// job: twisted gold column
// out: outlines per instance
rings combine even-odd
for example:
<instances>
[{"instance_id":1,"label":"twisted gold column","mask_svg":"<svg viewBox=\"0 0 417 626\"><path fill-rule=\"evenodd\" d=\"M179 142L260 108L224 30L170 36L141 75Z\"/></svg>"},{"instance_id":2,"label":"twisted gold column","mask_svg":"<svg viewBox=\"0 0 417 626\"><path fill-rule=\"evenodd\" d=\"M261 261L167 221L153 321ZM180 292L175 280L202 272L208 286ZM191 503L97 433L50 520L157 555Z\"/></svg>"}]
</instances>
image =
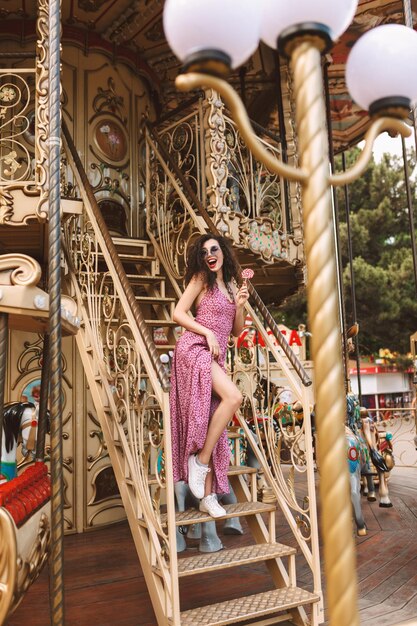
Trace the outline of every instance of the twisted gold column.
<instances>
[{"instance_id":1,"label":"twisted gold column","mask_svg":"<svg viewBox=\"0 0 417 626\"><path fill-rule=\"evenodd\" d=\"M309 323L312 334L311 348L314 363L318 441L317 447L320 476L320 489L325 566L330 623L335 626L355 626L359 623L357 611L357 593L355 547L353 541L348 472L344 428L346 406L342 363L340 325L337 299L336 276L336 258L334 248L334 231L331 207L331 193L329 183L328 138L327 134L320 52L307 40L296 45L291 55L294 75L295 96L301 167L308 174L303 184L303 210L304 238L307 263L307 284Z\"/></svg>"},{"instance_id":2,"label":"twisted gold column","mask_svg":"<svg viewBox=\"0 0 417 626\"><path fill-rule=\"evenodd\" d=\"M51 550L49 560L51 624L55 626L63 626L65 622L64 581L63 570L64 550L63 546L64 526L63 457L62 422L62 344L61 315L61 233L60 194L61 106L60 101L61 93L60 70L60 0L50 0L48 13L50 69L49 86L49 175L48 232L49 256L48 261L49 281L50 384L51 440Z\"/></svg>"}]
</instances>

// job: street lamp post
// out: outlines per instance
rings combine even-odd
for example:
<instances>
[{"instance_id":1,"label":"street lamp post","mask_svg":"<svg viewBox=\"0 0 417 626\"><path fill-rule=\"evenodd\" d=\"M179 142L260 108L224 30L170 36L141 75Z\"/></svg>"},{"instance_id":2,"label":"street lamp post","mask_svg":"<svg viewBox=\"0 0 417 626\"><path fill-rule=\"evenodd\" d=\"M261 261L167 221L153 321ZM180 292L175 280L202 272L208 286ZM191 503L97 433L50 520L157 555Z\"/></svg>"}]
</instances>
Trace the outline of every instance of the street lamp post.
<instances>
[{"instance_id":1,"label":"street lamp post","mask_svg":"<svg viewBox=\"0 0 417 626\"><path fill-rule=\"evenodd\" d=\"M166 0L164 12L164 27L168 42L184 65L184 72L176 78L177 89L184 91L203 87L215 89L223 98L245 141L255 157L279 175L301 183L304 236L307 267L307 294L309 323L312 334L311 348L315 371L317 450L320 473L320 488L325 567L330 622L335 626L354 626L358 624L355 548L352 533L349 480L346 460L344 424L346 409L337 289L336 257L334 247L334 227L331 206L331 185L346 185L362 174L371 156L373 140L385 129L408 137L410 130L403 120L407 116L411 102L417 97L417 81L414 77L417 55L417 33L403 26L387 25L369 32L354 46L347 67L347 82L354 99L375 117L366 139L366 146L355 165L343 174L330 174L321 56L346 29L354 16L358 0L299 0L291 2L287 0L211 0ZM239 66L254 52L260 37L271 47L276 47L290 59L294 80L296 118L298 133L300 168L295 168L279 161L263 148L252 129L244 106L236 93L224 79L230 70Z\"/></svg>"}]
</instances>

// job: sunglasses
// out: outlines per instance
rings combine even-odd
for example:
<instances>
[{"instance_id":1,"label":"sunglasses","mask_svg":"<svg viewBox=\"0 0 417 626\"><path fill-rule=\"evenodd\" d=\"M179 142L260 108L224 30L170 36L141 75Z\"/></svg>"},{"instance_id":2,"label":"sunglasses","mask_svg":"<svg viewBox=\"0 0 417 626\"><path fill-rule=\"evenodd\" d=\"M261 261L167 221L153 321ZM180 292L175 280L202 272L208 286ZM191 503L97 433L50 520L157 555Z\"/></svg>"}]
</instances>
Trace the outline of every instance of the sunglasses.
<instances>
[{"instance_id":1,"label":"sunglasses","mask_svg":"<svg viewBox=\"0 0 417 626\"><path fill-rule=\"evenodd\" d=\"M204 259L208 257L206 256L212 256L217 255L220 251L221 250L219 246L212 246L209 250L205 248L202 248L201 253L201 257Z\"/></svg>"}]
</instances>

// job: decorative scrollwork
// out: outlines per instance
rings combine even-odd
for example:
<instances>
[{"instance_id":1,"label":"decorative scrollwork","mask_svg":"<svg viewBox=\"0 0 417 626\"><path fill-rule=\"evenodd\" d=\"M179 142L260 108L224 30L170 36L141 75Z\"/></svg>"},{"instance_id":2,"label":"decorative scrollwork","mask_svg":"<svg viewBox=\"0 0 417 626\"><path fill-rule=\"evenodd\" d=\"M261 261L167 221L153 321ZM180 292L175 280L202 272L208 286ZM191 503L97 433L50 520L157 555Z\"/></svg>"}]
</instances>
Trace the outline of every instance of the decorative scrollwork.
<instances>
[{"instance_id":1,"label":"decorative scrollwork","mask_svg":"<svg viewBox=\"0 0 417 626\"><path fill-rule=\"evenodd\" d=\"M36 536L31 550L27 558L23 560L19 557L18 562L18 572L17 583L13 603L13 610L18 606L29 588L38 577L47 560L49 554L51 538L50 533L50 525L48 516L43 512L40 518Z\"/></svg>"},{"instance_id":2,"label":"decorative scrollwork","mask_svg":"<svg viewBox=\"0 0 417 626\"><path fill-rule=\"evenodd\" d=\"M72 266L73 275L77 277L77 282L85 318L89 320L91 337L102 378L110 385L114 407L113 416L115 435L124 454L126 466L126 475L133 491L138 490L138 519L147 519L147 524L154 526L162 541L168 541L166 531L161 520L161 490L165 488L164 445L162 422L162 410L158 397L153 391L147 376L132 328L127 322L126 302L114 286L111 269L106 266L100 246L88 216L74 216L66 221L64 228L66 254ZM105 451L103 446L96 455L88 459L92 463ZM104 440L98 432L93 431L90 436L97 436L104 447Z\"/></svg>"},{"instance_id":3,"label":"decorative scrollwork","mask_svg":"<svg viewBox=\"0 0 417 626\"><path fill-rule=\"evenodd\" d=\"M123 172L119 178L112 178L111 176L105 175L106 166L103 164L91 163L90 168L94 175L94 179L91 181L94 193L107 197L118 196L126 206L129 206L131 199L129 195L123 190L123 185L129 181L129 175Z\"/></svg>"},{"instance_id":4,"label":"decorative scrollwork","mask_svg":"<svg viewBox=\"0 0 417 626\"><path fill-rule=\"evenodd\" d=\"M282 259L298 262L298 244L287 232L281 204L281 179L253 158L252 154L246 147L235 124L225 113L223 102L215 91L207 89L206 98L198 111L189 114L159 132L165 149L181 171L191 188L208 211L220 233L233 239L236 246L249 249L269 263ZM171 254L164 244L165 231L184 223L184 199L175 185L175 176L167 172L168 163L163 164L152 146L148 150L148 179L150 183L147 194L149 216L148 222L157 237L161 236L163 249L174 275L178 277L180 263L175 260L177 253ZM280 156L280 145L268 137L260 137L267 151ZM207 183L200 176L200 171L205 171Z\"/></svg>"},{"instance_id":5,"label":"decorative scrollwork","mask_svg":"<svg viewBox=\"0 0 417 626\"><path fill-rule=\"evenodd\" d=\"M46 220L48 215L49 181L49 151L48 147L49 133L49 24L49 4L48 0L39 0L38 5L37 34L36 79L36 97L37 101L36 112L35 155L36 163L35 167L36 181L36 187L40 194L37 212L39 220Z\"/></svg>"},{"instance_id":6,"label":"decorative scrollwork","mask_svg":"<svg viewBox=\"0 0 417 626\"><path fill-rule=\"evenodd\" d=\"M3 187L0 187L0 224L4 224L10 221L14 213L13 204L14 203L13 196L8 190Z\"/></svg>"},{"instance_id":7,"label":"decorative scrollwork","mask_svg":"<svg viewBox=\"0 0 417 626\"><path fill-rule=\"evenodd\" d=\"M261 497L271 499L270 486L274 485L275 497L279 497L294 513L294 519L302 533L304 540L310 540L311 532L309 500L301 502L297 498L295 484L298 476L304 475L307 470L307 460L305 442L305 437L311 436L309 420L304 419L300 402L295 403L296 397L286 398L289 389L282 387L280 370L268 344L261 332L258 322L249 322L235 345L230 344L228 361L230 373L243 395L243 402L240 412L250 449L251 443L259 449L269 470L272 481L264 480L260 484ZM305 431L308 420L308 433Z\"/></svg>"},{"instance_id":8,"label":"decorative scrollwork","mask_svg":"<svg viewBox=\"0 0 417 626\"><path fill-rule=\"evenodd\" d=\"M0 507L0 623L4 623L11 606L16 582L17 570L17 550L15 534L15 527L12 519L6 510Z\"/></svg>"},{"instance_id":9,"label":"decorative scrollwork","mask_svg":"<svg viewBox=\"0 0 417 626\"><path fill-rule=\"evenodd\" d=\"M190 207L188 202L177 186L173 184L172 179L162 166L154 151L149 151L150 157L148 174L149 178L149 194L147 194L149 211L147 216L149 229L153 232L160 245L164 263L168 266L171 273L177 280L183 277L187 252L190 243L199 231L190 215Z\"/></svg>"},{"instance_id":10,"label":"decorative scrollwork","mask_svg":"<svg viewBox=\"0 0 417 626\"><path fill-rule=\"evenodd\" d=\"M33 84L33 72L27 70L26 75L13 71L1 70L0 75L0 142L1 146L0 167L0 184L5 184L25 181L35 183L35 178L32 163L33 156L30 151L25 140L25 136L30 126L30 113L29 108L32 102Z\"/></svg>"},{"instance_id":11,"label":"decorative scrollwork","mask_svg":"<svg viewBox=\"0 0 417 626\"><path fill-rule=\"evenodd\" d=\"M26 255L17 253L13 254L8 254L0 255L0 272L8 273L8 280L7 284L24 286L37 285L41 277L41 268L38 262L34 259ZM0 282L4 282L4 274L3 278Z\"/></svg>"},{"instance_id":12,"label":"decorative scrollwork","mask_svg":"<svg viewBox=\"0 0 417 626\"><path fill-rule=\"evenodd\" d=\"M196 194L200 196L201 184L201 178L199 133L198 112L194 112L174 125L163 130L161 134L161 140L164 145Z\"/></svg>"},{"instance_id":13,"label":"decorative scrollwork","mask_svg":"<svg viewBox=\"0 0 417 626\"><path fill-rule=\"evenodd\" d=\"M96 96L93 101L93 108L96 114L100 114L105 112L109 112L119 118L125 126L127 122L127 118L125 114L124 100L122 96L118 95L115 83L113 78L109 76L107 83L107 89L105 89L98 87Z\"/></svg>"}]
</instances>

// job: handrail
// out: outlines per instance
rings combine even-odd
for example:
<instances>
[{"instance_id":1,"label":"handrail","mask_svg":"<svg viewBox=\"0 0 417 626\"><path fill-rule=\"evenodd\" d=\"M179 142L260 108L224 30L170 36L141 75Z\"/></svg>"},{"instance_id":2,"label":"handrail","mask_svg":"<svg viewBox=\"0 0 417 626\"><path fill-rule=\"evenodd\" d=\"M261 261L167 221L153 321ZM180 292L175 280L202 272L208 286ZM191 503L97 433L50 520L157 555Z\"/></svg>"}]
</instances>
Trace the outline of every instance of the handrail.
<instances>
[{"instance_id":1,"label":"handrail","mask_svg":"<svg viewBox=\"0 0 417 626\"><path fill-rule=\"evenodd\" d=\"M248 286L250 294L254 301L265 322L270 328L279 345L283 351L299 377L303 385L307 387L311 385L312 381L299 360L281 332L277 324L253 285L249 281ZM205 208L202 204L184 175L178 166L171 157L169 153L166 149L157 131L146 122L147 130L157 144L160 152L164 159L170 166L183 187L184 191L189 197L196 208L205 221L210 231L215 234L219 235L221 234Z\"/></svg>"},{"instance_id":2,"label":"handrail","mask_svg":"<svg viewBox=\"0 0 417 626\"><path fill-rule=\"evenodd\" d=\"M70 153L83 185L94 215L110 256L120 280L137 326L143 338L153 365L159 378L163 391L169 391L170 387L170 380L161 362L151 334L141 310L136 300L135 295L128 279L123 265L118 255L117 251L101 213L100 209L81 161L77 152L68 128L63 119L62 126L63 134L66 146Z\"/></svg>"}]
</instances>

